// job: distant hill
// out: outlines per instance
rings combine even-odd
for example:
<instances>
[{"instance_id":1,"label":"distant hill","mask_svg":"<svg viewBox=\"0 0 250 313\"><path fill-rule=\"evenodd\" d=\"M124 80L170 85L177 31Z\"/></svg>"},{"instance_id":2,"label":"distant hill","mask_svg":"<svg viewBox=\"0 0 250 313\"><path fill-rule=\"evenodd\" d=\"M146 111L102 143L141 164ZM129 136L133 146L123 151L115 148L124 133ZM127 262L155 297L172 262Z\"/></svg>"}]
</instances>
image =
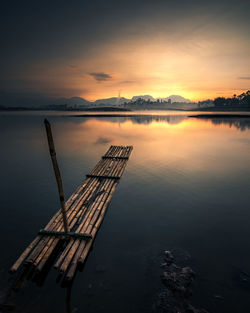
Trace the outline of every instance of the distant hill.
<instances>
[{"instance_id":1,"label":"distant hill","mask_svg":"<svg viewBox=\"0 0 250 313\"><path fill-rule=\"evenodd\" d=\"M70 106L79 105L84 106L88 106L92 103L80 97L64 98L44 97L46 96L32 94L28 95L18 94L12 94L0 93L0 105L8 107L18 107L35 108L44 106L55 105L64 105L66 104Z\"/></svg>"},{"instance_id":2,"label":"distant hill","mask_svg":"<svg viewBox=\"0 0 250 313\"><path fill-rule=\"evenodd\" d=\"M159 99L159 100L168 101L170 98L171 100L171 102L179 102L184 103L188 103L192 102L190 100L178 95L172 95L168 97L165 98L155 98L150 95L140 95L138 96L133 96L131 100L134 101L135 101L140 98L146 101L150 100L151 101L157 101Z\"/></svg>"},{"instance_id":3,"label":"distant hill","mask_svg":"<svg viewBox=\"0 0 250 313\"><path fill-rule=\"evenodd\" d=\"M179 95L171 95L171 96L164 98L160 98L163 100L168 101L170 98L172 103L175 102L186 103L188 103L192 102L190 100L183 97Z\"/></svg>"},{"instance_id":4,"label":"distant hill","mask_svg":"<svg viewBox=\"0 0 250 313\"><path fill-rule=\"evenodd\" d=\"M97 100L93 102L94 104L99 105L103 104L106 105L116 105L123 104L123 103L128 101L130 100L123 97L120 98L120 99L117 97L111 97L113 98L101 99Z\"/></svg>"},{"instance_id":5,"label":"distant hill","mask_svg":"<svg viewBox=\"0 0 250 313\"><path fill-rule=\"evenodd\" d=\"M141 98L142 99L147 101L148 100L152 101L156 101L156 99L150 95L141 95L137 96L133 96L131 100L133 101L137 101L136 100Z\"/></svg>"},{"instance_id":6,"label":"distant hill","mask_svg":"<svg viewBox=\"0 0 250 313\"><path fill-rule=\"evenodd\" d=\"M61 105L65 104L70 105L89 105L92 103L80 97L72 97L70 98L62 98L50 99L50 104L56 104Z\"/></svg>"}]
</instances>

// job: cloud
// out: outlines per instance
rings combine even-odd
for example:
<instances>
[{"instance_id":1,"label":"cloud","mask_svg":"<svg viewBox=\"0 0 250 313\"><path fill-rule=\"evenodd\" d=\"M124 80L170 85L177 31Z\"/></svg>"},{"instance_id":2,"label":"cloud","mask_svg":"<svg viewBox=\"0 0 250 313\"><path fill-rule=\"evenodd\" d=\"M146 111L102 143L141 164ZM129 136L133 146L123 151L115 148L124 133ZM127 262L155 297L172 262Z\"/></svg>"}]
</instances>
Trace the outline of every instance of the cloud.
<instances>
[{"instance_id":1,"label":"cloud","mask_svg":"<svg viewBox=\"0 0 250 313\"><path fill-rule=\"evenodd\" d=\"M126 80L128 81L120 81L119 84L123 84L124 85L129 84L127 85L134 84L137 82L130 80Z\"/></svg>"},{"instance_id":2,"label":"cloud","mask_svg":"<svg viewBox=\"0 0 250 313\"><path fill-rule=\"evenodd\" d=\"M92 72L88 74L93 77L95 80L100 82L101 81L106 81L113 78L112 77L112 76L106 73L99 72L101 73L96 72Z\"/></svg>"},{"instance_id":3,"label":"cloud","mask_svg":"<svg viewBox=\"0 0 250 313\"><path fill-rule=\"evenodd\" d=\"M245 76L241 77L238 77L238 79L243 80L250 80L250 76Z\"/></svg>"}]
</instances>

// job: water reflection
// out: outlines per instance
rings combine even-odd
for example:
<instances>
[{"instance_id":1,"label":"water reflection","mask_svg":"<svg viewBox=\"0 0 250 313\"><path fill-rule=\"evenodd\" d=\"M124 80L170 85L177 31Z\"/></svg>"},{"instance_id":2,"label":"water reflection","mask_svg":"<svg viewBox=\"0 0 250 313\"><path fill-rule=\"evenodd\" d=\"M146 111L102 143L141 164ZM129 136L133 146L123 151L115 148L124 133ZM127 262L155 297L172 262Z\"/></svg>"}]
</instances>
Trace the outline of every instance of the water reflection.
<instances>
[{"instance_id":1,"label":"water reflection","mask_svg":"<svg viewBox=\"0 0 250 313\"><path fill-rule=\"evenodd\" d=\"M230 117L209 116L211 117L201 115L196 117L207 121L211 121L214 125L226 125L230 127L234 127L239 130L244 131L248 129L250 129L250 117L243 117L245 116L239 117Z\"/></svg>"},{"instance_id":2,"label":"water reflection","mask_svg":"<svg viewBox=\"0 0 250 313\"><path fill-rule=\"evenodd\" d=\"M70 285L66 287L66 313L72 313L71 306L71 297L72 289L72 285Z\"/></svg>"},{"instance_id":3,"label":"water reflection","mask_svg":"<svg viewBox=\"0 0 250 313\"><path fill-rule=\"evenodd\" d=\"M169 124L178 124L184 121L187 117L188 116L178 115L162 116L158 115L160 116L152 116L132 117L130 118L133 123L138 124L150 124L154 122L165 122Z\"/></svg>"},{"instance_id":4,"label":"water reflection","mask_svg":"<svg viewBox=\"0 0 250 313\"><path fill-rule=\"evenodd\" d=\"M103 115L97 115L92 117L92 118L100 120L109 121L113 123L123 123L129 121L130 121L134 124L143 124L147 125L152 123L155 122L165 122L169 124L176 124L180 123L185 120L188 117L184 115L133 115L129 116L123 115L118 116L116 115L109 115L111 116ZM87 119L85 120L90 119L88 115L88 117L76 116L76 118Z\"/></svg>"},{"instance_id":5,"label":"water reflection","mask_svg":"<svg viewBox=\"0 0 250 313\"><path fill-rule=\"evenodd\" d=\"M210 114L209 116L207 115L188 116L182 115L169 115L164 116L162 115L158 115L124 116L94 116L92 118L88 117L83 118L79 116L82 121L86 121L90 119L95 119L112 122L113 123L124 123L130 120L134 124L142 124L146 125L154 123L154 122L159 123L164 122L168 124L172 124L173 125L181 123L190 117L202 119L204 121L211 121L215 125L220 125L222 124L227 125L230 127L234 127L244 132L246 129L250 129L250 117L248 116L245 117L244 115L235 117L231 114L232 116L228 115L227 117ZM74 122L79 122L78 120Z\"/></svg>"},{"instance_id":6,"label":"water reflection","mask_svg":"<svg viewBox=\"0 0 250 313\"><path fill-rule=\"evenodd\" d=\"M90 158L94 158L98 155L111 144L116 145L134 145L136 157L140 160L140 166L144 166L146 171L150 171L149 164L154 160L159 164L172 166L177 168L188 167L189 171L195 168L204 166L212 168L212 172L215 170L221 171L226 167L222 165L226 163L229 165L233 158L237 158L235 151L228 151L228 140L232 140L231 148L240 149L244 149L243 142L248 140L249 134L246 132L239 133L235 131L227 124L223 123L219 125L215 125L212 121L208 120L186 118L182 116L179 120L174 118L169 124L169 119L165 117L161 120L156 120L153 118L145 119L151 123L136 123L130 118L116 118L116 121L108 119L88 118L67 118L67 124L62 119L56 123L55 128L59 144L66 154L73 153L73 154L86 155ZM210 158L216 154L217 158L215 163L210 163ZM63 122L64 134L65 135L61 136L62 126ZM160 168L154 166L154 171L160 171ZM227 153L228 157L225 159L222 155Z\"/></svg>"}]
</instances>

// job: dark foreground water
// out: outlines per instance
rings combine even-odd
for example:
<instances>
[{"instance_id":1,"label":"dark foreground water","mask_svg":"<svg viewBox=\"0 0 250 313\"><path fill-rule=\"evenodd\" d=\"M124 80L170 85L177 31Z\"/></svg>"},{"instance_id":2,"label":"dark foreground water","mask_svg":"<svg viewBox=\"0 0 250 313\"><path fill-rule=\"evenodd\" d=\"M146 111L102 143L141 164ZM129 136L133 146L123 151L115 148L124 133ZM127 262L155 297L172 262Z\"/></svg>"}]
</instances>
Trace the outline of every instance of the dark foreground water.
<instances>
[{"instance_id":1,"label":"dark foreground water","mask_svg":"<svg viewBox=\"0 0 250 313\"><path fill-rule=\"evenodd\" d=\"M101 117L75 117L50 115L49 119L53 126L55 142L67 197L72 193L110 145L133 145L134 149L123 177L116 191L83 272L76 275L71 294L71 312L95 313L99 312L142 313L150 312L162 287L160 280L162 253L166 248L175 251L185 265L191 266L197 274L192 302L195 306L204 308L213 313L250 313L250 118L205 120L185 117L185 113L172 112L170 116ZM8 269L41 228L58 208L58 197L47 146L43 123L44 113L4 113L0 114L1 167L0 270L0 301L5 296L10 285ZM41 313L57 313L66 312L66 290L56 283L56 271L52 269L42 288L27 281L20 292L11 295L8 301L15 305L14 312Z\"/></svg>"}]
</instances>

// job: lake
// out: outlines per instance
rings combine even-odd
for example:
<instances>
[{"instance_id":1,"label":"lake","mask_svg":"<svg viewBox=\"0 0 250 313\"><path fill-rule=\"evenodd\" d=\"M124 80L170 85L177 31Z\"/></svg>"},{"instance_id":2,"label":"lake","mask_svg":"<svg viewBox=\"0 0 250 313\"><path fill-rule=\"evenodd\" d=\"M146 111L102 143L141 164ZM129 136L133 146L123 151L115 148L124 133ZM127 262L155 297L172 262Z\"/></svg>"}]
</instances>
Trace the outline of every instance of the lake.
<instances>
[{"instance_id":1,"label":"lake","mask_svg":"<svg viewBox=\"0 0 250 313\"><path fill-rule=\"evenodd\" d=\"M162 286L160 279L164 250L172 250L180 265L190 266L196 273L191 302L195 307L207 309L210 313L250 313L250 226L250 118L223 118L209 119L189 118L190 112L179 112L175 111L153 112L144 111L131 116L102 116L73 117L76 112L0 112L1 164L1 194L0 245L1 249L0 266L0 299L5 298L13 279L8 273L9 268L20 254L59 207L57 189L47 145L43 120L46 115L52 125L58 160L67 198L74 191L111 145L133 145L134 149L120 183L117 188L83 271L77 273L71 292L70 303L72 313L116 312L125 313L151 312ZM11 294L8 300L16 306L14 312L26 313L65 312L70 293L56 282L57 272L52 268L43 286L39 287L27 281L19 292Z\"/></svg>"}]
</instances>

